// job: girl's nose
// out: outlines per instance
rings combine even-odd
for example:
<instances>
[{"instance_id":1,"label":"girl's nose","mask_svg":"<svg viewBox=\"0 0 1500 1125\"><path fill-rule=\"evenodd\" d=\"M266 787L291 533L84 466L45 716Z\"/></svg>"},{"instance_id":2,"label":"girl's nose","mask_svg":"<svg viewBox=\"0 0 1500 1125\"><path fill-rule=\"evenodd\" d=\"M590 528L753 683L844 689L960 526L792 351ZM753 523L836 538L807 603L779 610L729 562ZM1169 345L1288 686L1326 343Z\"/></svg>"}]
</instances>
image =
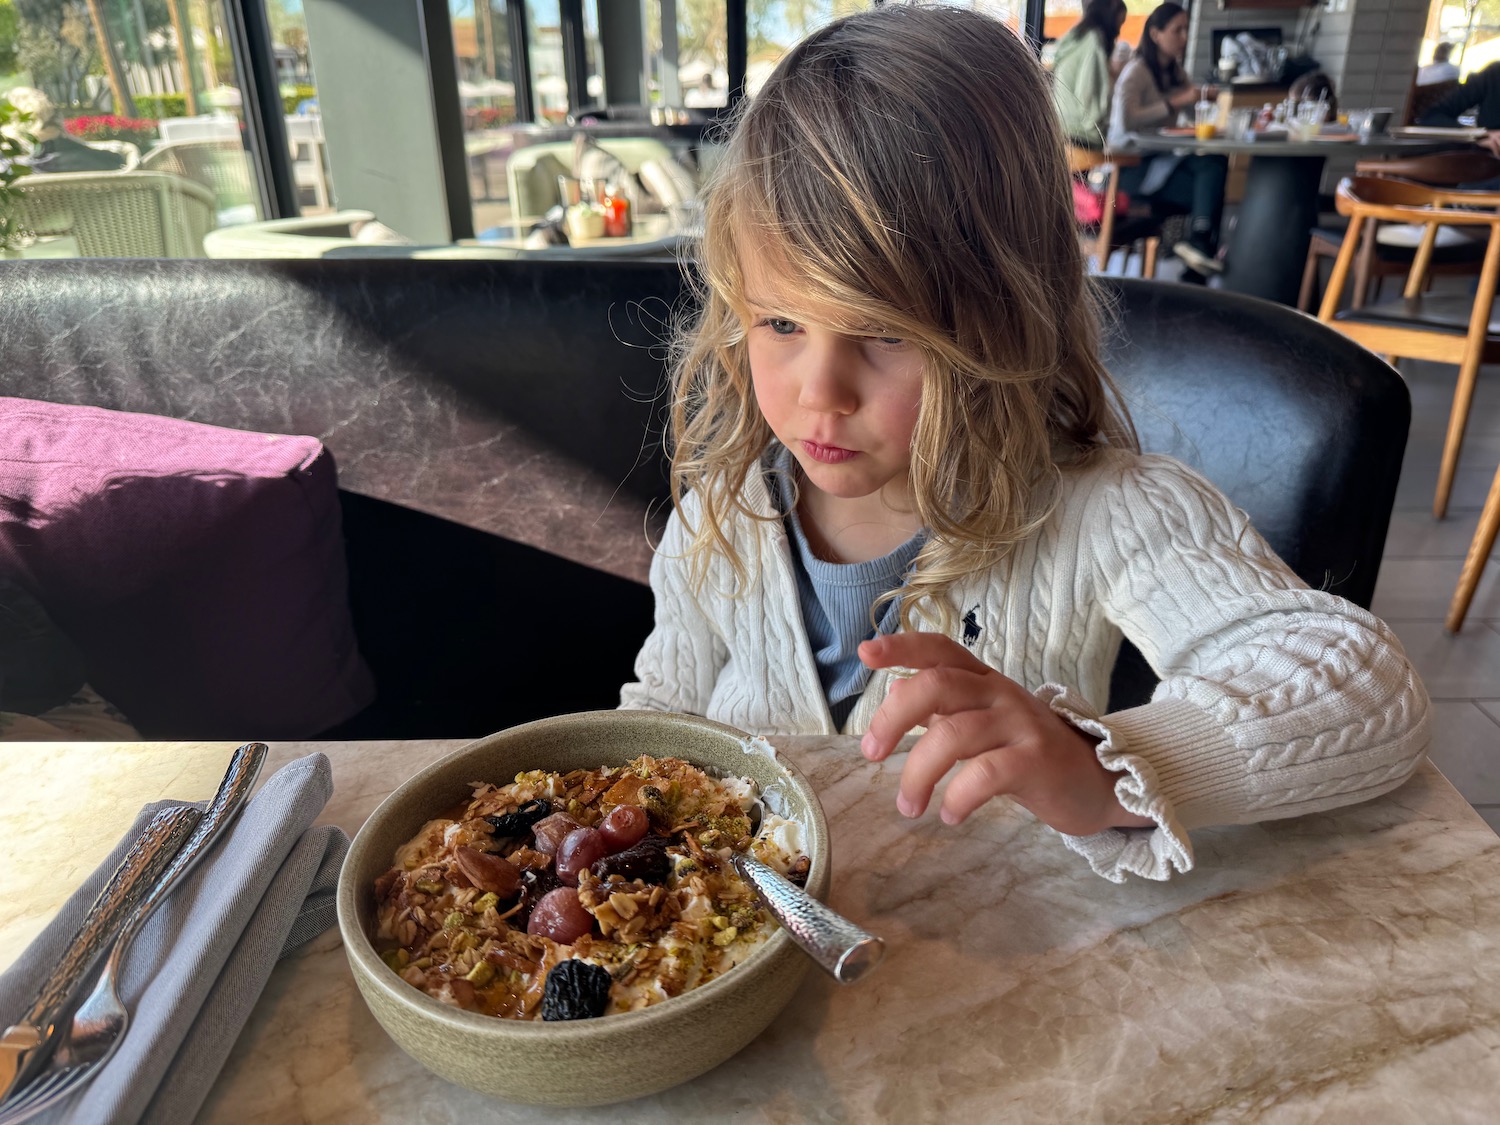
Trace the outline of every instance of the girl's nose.
<instances>
[{"instance_id":1,"label":"girl's nose","mask_svg":"<svg viewBox=\"0 0 1500 1125\"><path fill-rule=\"evenodd\" d=\"M848 414L853 412L857 404L857 397L851 376L853 367L849 341L840 337L812 342L804 350L801 358L799 405L806 409L821 413Z\"/></svg>"}]
</instances>

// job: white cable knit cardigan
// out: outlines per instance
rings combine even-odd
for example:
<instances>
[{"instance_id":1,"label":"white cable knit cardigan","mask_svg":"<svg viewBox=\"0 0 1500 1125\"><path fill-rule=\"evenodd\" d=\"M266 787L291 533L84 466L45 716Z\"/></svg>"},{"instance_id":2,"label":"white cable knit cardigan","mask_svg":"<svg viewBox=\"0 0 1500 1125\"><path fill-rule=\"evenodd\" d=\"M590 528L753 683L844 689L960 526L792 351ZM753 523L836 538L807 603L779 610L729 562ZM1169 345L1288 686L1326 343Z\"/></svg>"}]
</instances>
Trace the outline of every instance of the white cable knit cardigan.
<instances>
[{"instance_id":1,"label":"white cable knit cardigan","mask_svg":"<svg viewBox=\"0 0 1500 1125\"><path fill-rule=\"evenodd\" d=\"M1128 872L1156 880L1192 868L1188 828L1300 815L1365 800L1398 786L1417 767L1427 747L1427 695L1391 631L1378 618L1338 597L1306 588L1215 487L1172 458L1113 451L1088 468L1066 471L1055 514L1015 555L1011 581L1004 567L961 583L951 595L955 621L973 615L954 631L987 664L1038 693L1071 722L1102 739L1097 750L1105 767L1123 773L1115 791L1125 809L1156 820L1156 829L1115 830L1064 840L1103 876L1119 883ZM701 597L689 589L683 523L674 512L651 568L656 624L636 660L637 681L622 688L622 707L697 713L757 734L835 734L799 610L785 525L736 517L727 534L756 579L738 598L728 562L716 558ZM1122 634L1135 642L1162 680L1149 704L1099 717ZM845 724L845 733L862 734L885 694L893 673L878 669ZM745 489L751 509L775 512L763 474L751 473Z\"/></svg>"}]
</instances>

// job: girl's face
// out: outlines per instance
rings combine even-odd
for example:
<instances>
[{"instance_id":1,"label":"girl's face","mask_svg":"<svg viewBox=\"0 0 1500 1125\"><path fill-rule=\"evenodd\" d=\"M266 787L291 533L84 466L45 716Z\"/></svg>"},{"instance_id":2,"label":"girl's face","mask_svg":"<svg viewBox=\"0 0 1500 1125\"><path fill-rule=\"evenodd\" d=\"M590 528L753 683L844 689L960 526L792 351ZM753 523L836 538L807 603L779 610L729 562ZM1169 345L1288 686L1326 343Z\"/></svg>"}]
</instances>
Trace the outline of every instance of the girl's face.
<instances>
[{"instance_id":1,"label":"girl's face","mask_svg":"<svg viewBox=\"0 0 1500 1125\"><path fill-rule=\"evenodd\" d=\"M775 436L793 453L809 485L833 497L845 500L877 496L893 506L908 507L910 448L921 399L923 360L918 348L905 340L882 336L874 325L868 335L851 335L787 316L785 295L797 292L795 282L774 275L757 260L743 262L749 317L745 324L752 379L758 406Z\"/></svg>"},{"instance_id":2,"label":"girl's face","mask_svg":"<svg viewBox=\"0 0 1500 1125\"><path fill-rule=\"evenodd\" d=\"M1189 16L1184 12L1177 15L1161 29L1152 29L1149 33L1155 45L1162 54L1180 62L1185 56L1188 37Z\"/></svg>"}]
</instances>

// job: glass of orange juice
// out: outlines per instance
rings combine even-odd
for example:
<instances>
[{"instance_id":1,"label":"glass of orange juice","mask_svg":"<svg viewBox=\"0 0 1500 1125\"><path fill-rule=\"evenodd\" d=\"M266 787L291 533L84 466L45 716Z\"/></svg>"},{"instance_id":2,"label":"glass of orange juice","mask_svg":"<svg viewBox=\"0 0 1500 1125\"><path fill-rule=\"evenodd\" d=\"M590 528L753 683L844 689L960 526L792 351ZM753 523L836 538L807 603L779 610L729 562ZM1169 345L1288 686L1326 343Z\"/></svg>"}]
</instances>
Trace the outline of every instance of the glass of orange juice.
<instances>
[{"instance_id":1,"label":"glass of orange juice","mask_svg":"<svg viewBox=\"0 0 1500 1125\"><path fill-rule=\"evenodd\" d=\"M1205 100L1196 103L1195 130L1195 137L1199 140L1210 140L1215 138L1218 108L1215 102Z\"/></svg>"}]
</instances>

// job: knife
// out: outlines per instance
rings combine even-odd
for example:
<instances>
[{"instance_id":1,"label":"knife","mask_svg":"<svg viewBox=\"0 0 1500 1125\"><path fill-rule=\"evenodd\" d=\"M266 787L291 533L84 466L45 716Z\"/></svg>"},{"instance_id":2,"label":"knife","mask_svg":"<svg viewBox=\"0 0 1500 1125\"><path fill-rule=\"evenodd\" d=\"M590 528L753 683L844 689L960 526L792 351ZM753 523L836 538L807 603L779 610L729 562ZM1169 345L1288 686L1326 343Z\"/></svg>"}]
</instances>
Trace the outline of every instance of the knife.
<instances>
[{"instance_id":1,"label":"knife","mask_svg":"<svg viewBox=\"0 0 1500 1125\"><path fill-rule=\"evenodd\" d=\"M91 905L77 933L45 981L22 1020L0 1033L0 1101L30 1079L44 1064L70 1000L81 981L90 974L103 950L108 947L135 906L167 867L201 818L201 812L192 806L177 806L159 811L147 825Z\"/></svg>"}]
</instances>

